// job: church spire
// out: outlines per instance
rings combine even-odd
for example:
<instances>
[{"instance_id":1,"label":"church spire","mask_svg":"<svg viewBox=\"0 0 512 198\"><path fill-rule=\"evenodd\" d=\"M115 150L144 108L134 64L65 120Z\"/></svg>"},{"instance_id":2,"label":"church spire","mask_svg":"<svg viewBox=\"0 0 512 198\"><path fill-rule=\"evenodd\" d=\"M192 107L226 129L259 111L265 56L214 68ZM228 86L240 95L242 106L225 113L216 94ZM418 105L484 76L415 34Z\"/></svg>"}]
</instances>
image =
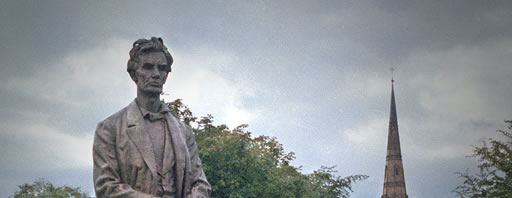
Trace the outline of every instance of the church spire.
<instances>
[{"instance_id":1,"label":"church spire","mask_svg":"<svg viewBox=\"0 0 512 198\"><path fill-rule=\"evenodd\" d=\"M408 198L406 191L405 180L402 160L401 153L399 135L397 115L394 92L394 79L392 76L391 85L391 96L390 113L388 133L387 152L386 157L386 161L384 183L383 193L382 198Z\"/></svg>"}]
</instances>

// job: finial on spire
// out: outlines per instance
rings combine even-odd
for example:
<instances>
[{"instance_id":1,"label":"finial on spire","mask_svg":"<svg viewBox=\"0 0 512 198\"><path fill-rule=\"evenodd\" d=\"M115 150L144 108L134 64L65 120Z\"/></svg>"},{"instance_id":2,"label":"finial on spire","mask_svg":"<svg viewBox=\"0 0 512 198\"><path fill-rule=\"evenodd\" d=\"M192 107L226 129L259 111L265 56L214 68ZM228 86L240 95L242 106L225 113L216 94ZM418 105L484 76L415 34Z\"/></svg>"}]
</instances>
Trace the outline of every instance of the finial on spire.
<instances>
[{"instance_id":1,"label":"finial on spire","mask_svg":"<svg viewBox=\"0 0 512 198\"><path fill-rule=\"evenodd\" d=\"M394 83L394 78L393 74L395 69L392 67L391 66L390 70L392 73L392 78L391 82Z\"/></svg>"}]
</instances>

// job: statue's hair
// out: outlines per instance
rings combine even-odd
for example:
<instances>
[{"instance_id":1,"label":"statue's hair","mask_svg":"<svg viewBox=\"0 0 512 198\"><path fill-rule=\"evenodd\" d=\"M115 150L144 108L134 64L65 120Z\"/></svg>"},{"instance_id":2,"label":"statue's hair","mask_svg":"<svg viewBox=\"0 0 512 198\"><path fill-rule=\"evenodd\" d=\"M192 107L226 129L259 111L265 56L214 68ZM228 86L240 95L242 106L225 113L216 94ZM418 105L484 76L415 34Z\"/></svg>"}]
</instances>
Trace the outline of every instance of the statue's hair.
<instances>
[{"instance_id":1,"label":"statue's hair","mask_svg":"<svg viewBox=\"0 0 512 198\"><path fill-rule=\"evenodd\" d=\"M167 60L168 65L169 67L169 71L171 71L171 66L173 62L173 59L167 48L163 43L163 42L162 38L153 37L149 40L145 39L140 39L134 42L133 44L133 48L129 51L130 59L128 60L127 67L127 71L131 74L129 75L133 76L138 62L138 58L142 53L152 51L159 51L163 52Z\"/></svg>"}]
</instances>

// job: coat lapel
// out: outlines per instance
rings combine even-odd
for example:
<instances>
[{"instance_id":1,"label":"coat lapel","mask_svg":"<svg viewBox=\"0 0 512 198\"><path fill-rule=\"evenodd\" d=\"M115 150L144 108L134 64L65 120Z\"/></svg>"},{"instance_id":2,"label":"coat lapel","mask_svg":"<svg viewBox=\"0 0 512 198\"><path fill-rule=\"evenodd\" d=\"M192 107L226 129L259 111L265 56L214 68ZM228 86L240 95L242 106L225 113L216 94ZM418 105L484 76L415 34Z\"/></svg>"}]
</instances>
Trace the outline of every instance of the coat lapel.
<instances>
[{"instance_id":1,"label":"coat lapel","mask_svg":"<svg viewBox=\"0 0 512 198\"><path fill-rule=\"evenodd\" d=\"M137 149L140 153L149 169L150 169L153 176L157 176L156 164L151 141L148 133L144 129L144 121L139 110L135 100L129 105L127 116L127 127L126 132L135 145Z\"/></svg>"},{"instance_id":2,"label":"coat lapel","mask_svg":"<svg viewBox=\"0 0 512 198\"><path fill-rule=\"evenodd\" d=\"M184 130L175 117L170 114L172 113L167 113L166 118L172 140L175 156L176 161L176 178L177 184L176 182L177 193L178 197L182 197L183 193L184 181L185 180L184 176L186 169L186 164L188 160L188 155L189 155L186 143L186 140L183 135L182 130ZM167 170L171 168L169 162L164 162L164 170Z\"/></svg>"}]
</instances>

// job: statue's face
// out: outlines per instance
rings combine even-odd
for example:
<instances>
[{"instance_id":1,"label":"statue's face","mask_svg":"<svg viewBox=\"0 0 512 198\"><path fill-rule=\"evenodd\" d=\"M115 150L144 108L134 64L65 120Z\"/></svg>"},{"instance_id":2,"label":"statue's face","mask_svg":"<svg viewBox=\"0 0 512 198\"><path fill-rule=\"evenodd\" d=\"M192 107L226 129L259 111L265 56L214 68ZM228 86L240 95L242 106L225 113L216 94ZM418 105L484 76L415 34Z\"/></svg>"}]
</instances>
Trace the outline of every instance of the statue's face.
<instances>
[{"instance_id":1,"label":"statue's face","mask_svg":"<svg viewBox=\"0 0 512 198\"><path fill-rule=\"evenodd\" d=\"M166 82L167 76L170 71L168 65L167 60L163 52L155 51L151 51L140 54L138 58L138 64L136 68L135 73L137 89L140 91L152 94L158 94L162 93L163 84Z\"/></svg>"}]
</instances>

